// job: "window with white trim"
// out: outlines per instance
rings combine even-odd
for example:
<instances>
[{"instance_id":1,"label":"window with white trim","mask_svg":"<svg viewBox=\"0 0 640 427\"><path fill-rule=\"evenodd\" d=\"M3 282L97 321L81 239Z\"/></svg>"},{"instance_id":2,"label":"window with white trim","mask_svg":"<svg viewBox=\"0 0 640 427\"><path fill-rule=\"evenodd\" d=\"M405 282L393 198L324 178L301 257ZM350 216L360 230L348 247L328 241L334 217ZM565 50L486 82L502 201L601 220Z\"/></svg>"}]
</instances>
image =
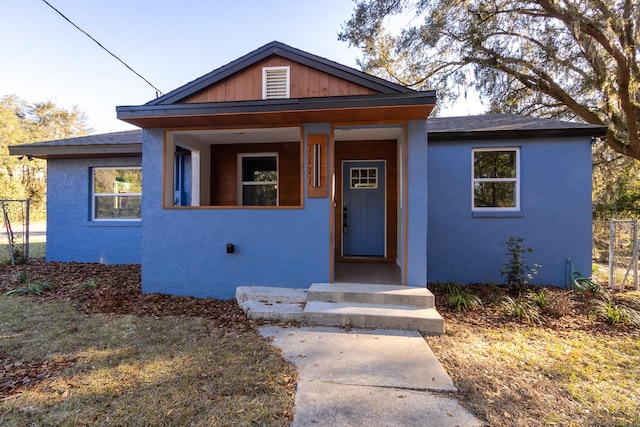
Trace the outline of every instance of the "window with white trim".
<instances>
[{"instance_id":1,"label":"window with white trim","mask_svg":"<svg viewBox=\"0 0 640 427\"><path fill-rule=\"evenodd\" d=\"M142 172L141 167L101 167L92 169L92 210L91 217L93 221L110 220L140 220L141 216L142 184Z\"/></svg>"},{"instance_id":2,"label":"window with white trim","mask_svg":"<svg viewBox=\"0 0 640 427\"><path fill-rule=\"evenodd\" d=\"M240 185L238 198L243 206L278 206L278 157L277 153L259 153L255 154L239 154L238 165L239 181Z\"/></svg>"},{"instance_id":3,"label":"window with white trim","mask_svg":"<svg viewBox=\"0 0 640 427\"><path fill-rule=\"evenodd\" d=\"M290 66L280 66L278 67L265 67L262 69L263 77L262 85L263 91L263 99L281 99L290 97Z\"/></svg>"},{"instance_id":4,"label":"window with white trim","mask_svg":"<svg viewBox=\"0 0 640 427\"><path fill-rule=\"evenodd\" d=\"M479 211L486 210L495 210L514 211L520 209L520 179L519 148L505 147L498 148L472 149L472 190L473 210Z\"/></svg>"}]
</instances>

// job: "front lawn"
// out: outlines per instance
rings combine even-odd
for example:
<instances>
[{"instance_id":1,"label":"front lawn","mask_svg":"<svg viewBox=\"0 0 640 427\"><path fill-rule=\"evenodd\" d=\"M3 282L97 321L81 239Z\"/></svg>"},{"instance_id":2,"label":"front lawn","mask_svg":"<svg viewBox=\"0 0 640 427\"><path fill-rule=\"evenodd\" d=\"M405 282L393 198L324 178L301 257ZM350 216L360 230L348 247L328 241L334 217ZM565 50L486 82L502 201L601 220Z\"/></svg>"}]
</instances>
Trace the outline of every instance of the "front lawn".
<instances>
[{"instance_id":1,"label":"front lawn","mask_svg":"<svg viewBox=\"0 0 640 427\"><path fill-rule=\"evenodd\" d=\"M296 371L250 325L234 301L201 300L153 295L142 295L139 290L139 269L135 266L113 266L35 263L36 265L0 268L0 292L4 293L9 289L39 289L34 285L43 280L58 284L54 289L44 291L41 296L0 296L0 426L96 425L290 425Z\"/></svg>"},{"instance_id":2,"label":"front lawn","mask_svg":"<svg viewBox=\"0 0 640 427\"><path fill-rule=\"evenodd\" d=\"M28 296L0 296L0 425L289 425L292 419L295 371L259 334L234 301L210 300L141 293L139 266L61 263L45 263L37 261L25 266L0 267L0 294L19 288ZM640 426L640 327L607 324L604 318L591 316L593 295L563 289L545 288L537 323L524 324L505 312L501 302L509 290L501 286L479 285L463 289L479 298L482 304L460 304L471 299L463 296L454 300L454 307L449 307L446 295L436 293L436 306L445 319L446 335L425 338L454 380L460 401L492 426ZM613 304L631 304L640 299L640 292L613 293ZM542 288L531 287L539 296Z\"/></svg>"},{"instance_id":3,"label":"front lawn","mask_svg":"<svg viewBox=\"0 0 640 427\"><path fill-rule=\"evenodd\" d=\"M427 337L428 343L454 380L462 403L494 426L640 426L640 329L630 326L612 326L591 314L594 298L575 291L544 287L548 303L540 309L539 323L525 324L518 322L501 308L500 301L508 292L506 288L498 286L477 285L466 289L471 293L480 296L483 305L466 312L447 307L442 294L437 296L437 307L445 319L446 334L439 337ZM629 306L640 298L639 291L613 294L616 301L629 301Z\"/></svg>"}]
</instances>

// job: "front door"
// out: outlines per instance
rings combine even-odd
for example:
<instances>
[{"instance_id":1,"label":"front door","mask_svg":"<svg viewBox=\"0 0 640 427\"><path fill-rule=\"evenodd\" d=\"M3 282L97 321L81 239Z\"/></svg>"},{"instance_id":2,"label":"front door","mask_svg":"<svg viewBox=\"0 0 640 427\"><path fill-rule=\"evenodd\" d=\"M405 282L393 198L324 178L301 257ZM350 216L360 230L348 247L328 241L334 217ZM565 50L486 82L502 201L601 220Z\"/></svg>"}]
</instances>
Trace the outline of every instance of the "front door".
<instances>
[{"instance_id":1,"label":"front door","mask_svg":"<svg viewBox=\"0 0 640 427\"><path fill-rule=\"evenodd\" d=\"M343 167L342 227L343 257L385 257L385 213L386 209L385 196L385 161L343 161Z\"/></svg>"}]
</instances>

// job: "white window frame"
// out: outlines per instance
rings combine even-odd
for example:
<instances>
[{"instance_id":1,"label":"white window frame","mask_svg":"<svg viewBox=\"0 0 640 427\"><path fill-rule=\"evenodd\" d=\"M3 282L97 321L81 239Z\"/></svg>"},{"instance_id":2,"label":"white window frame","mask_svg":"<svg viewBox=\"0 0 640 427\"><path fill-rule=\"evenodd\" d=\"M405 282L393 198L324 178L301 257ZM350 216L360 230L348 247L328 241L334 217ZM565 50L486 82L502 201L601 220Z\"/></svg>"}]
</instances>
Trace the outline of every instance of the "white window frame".
<instances>
[{"instance_id":1,"label":"white window frame","mask_svg":"<svg viewBox=\"0 0 640 427\"><path fill-rule=\"evenodd\" d=\"M237 178L238 188L237 192L238 196L237 205L244 208L251 207L279 207L279 174L280 170L279 163L279 156L277 152L260 152L258 153L238 153L237 172L238 180ZM242 180L243 174L243 157L276 157L276 181L248 181L246 182ZM243 194L244 185L276 185L276 206L264 205L260 205L256 206L252 205L244 205Z\"/></svg>"},{"instance_id":2,"label":"white window frame","mask_svg":"<svg viewBox=\"0 0 640 427\"><path fill-rule=\"evenodd\" d=\"M507 146L509 147L485 147L473 148L471 154L471 203L472 211L481 212L493 211L510 212L520 211L520 178L521 174L520 169L520 147ZM490 152L493 151L514 151L516 155L515 160L516 163L515 168L516 173L514 178L476 178L474 167L475 153L480 152ZM515 200L515 207L475 207L475 184L478 182L515 182L514 196Z\"/></svg>"},{"instance_id":3,"label":"white window frame","mask_svg":"<svg viewBox=\"0 0 640 427\"><path fill-rule=\"evenodd\" d=\"M379 174L379 167L349 167L349 175L350 189L359 190L376 189L378 188ZM367 182L362 186L358 185L354 186L353 183L353 170L358 170L360 175L357 177L360 181L363 177L360 174L363 170L367 170L368 172ZM371 170L375 170L376 174L375 177L375 181L373 185L369 185L370 178L369 174Z\"/></svg>"},{"instance_id":4,"label":"white window frame","mask_svg":"<svg viewBox=\"0 0 640 427\"><path fill-rule=\"evenodd\" d=\"M275 66L271 67L262 67L262 97L264 100L271 99L286 99L290 98L290 66ZM270 72L280 72L282 71L286 71L286 79L285 96L273 97L268 97L267 90L267 77Z\"/></svg>"},{"instance_id":5,"label":"white window frame","mask_svg":"<svg viewBox=\"0 0 640 427\"><path fill-rule=\"evenodd\" d=\"M109 197L119 197L123 196L123 193L95 193L95 172L99 170L142 170L142 166L110 166L108 167L90 167L91 179L91 221L133 221L141 221L141 218L96 218L96 196ZM138 193L125 193L127 196L142 197L142 192Z\"/></svg>"}]
</instances>

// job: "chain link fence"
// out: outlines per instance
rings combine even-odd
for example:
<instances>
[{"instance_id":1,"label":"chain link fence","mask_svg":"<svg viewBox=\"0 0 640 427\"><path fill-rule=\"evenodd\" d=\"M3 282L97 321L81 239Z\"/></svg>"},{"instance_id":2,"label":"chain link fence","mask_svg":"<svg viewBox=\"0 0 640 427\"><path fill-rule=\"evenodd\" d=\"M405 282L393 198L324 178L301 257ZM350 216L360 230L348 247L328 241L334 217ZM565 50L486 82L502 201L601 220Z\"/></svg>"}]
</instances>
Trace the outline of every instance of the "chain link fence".
<instances>
[{"instance_id":1,"label":"chain link fence","mask_svg":"<svg viewBox=\"0 0 640 427\"><path fill-rule=\"evenodd\" d=\"M639 244L638 233L638 220L620 220L612 219L608 221L593 221L593 251L594 275L599 280L607 283L611 289L623 289L631 286L634 290L639 290L638 273Z\"/></svg>"},{"instance_id":2,"label":"chain link fence","mask_svg":"<svg viewBox=\"0 0 640 427\"><path fill-rule=\"evenodd\" d=\"M19 200L0 200L0 224L2 227L0 230L0 264L5 263L9 263L13 265L27 262L30 258L29 251L29 229L30 203L29 199Z\"/></svg>"}]
</instances>

